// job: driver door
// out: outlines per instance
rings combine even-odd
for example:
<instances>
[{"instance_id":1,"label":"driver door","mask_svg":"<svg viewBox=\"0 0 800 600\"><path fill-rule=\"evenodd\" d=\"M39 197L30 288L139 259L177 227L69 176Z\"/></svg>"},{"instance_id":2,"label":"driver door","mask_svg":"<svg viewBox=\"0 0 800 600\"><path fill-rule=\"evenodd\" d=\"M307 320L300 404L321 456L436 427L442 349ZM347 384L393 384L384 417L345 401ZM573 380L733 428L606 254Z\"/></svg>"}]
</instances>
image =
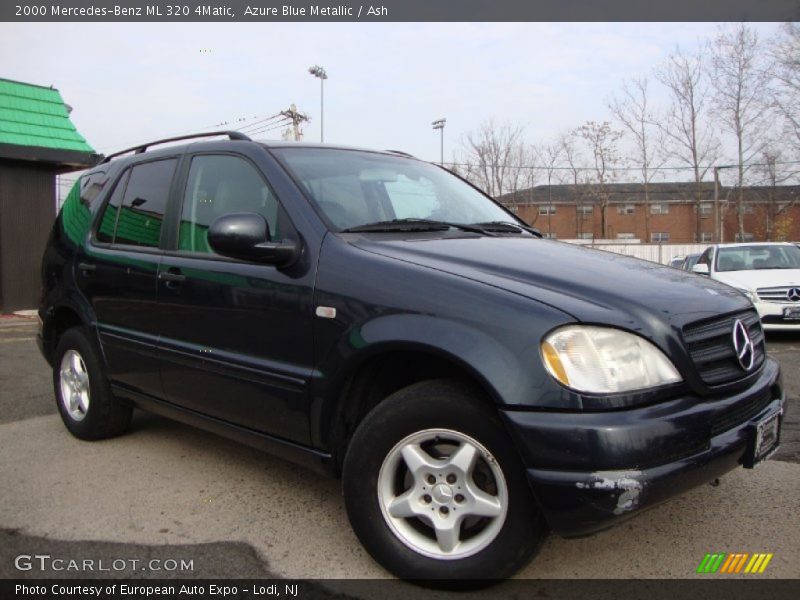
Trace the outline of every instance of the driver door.
<instances>
[{"instance_id":1,"label":"driver door","mask_svg":"<svg viewBox=\"0 0 800 600\"><path fill-rule=\"evenodd\" d=\"M218 217L234 212L256 212L266 218L274 241L282 238L292 225L260 169L245 156L219 153L190 155L174 247L164 255L158 275L158 302L161 315L161 373L166 400L187 409L253 430L307 443L309 436L306 414L307 386L312 370L312 336L311 332L313 276L310 268L301 264L284 271L272 266L224 258L214 253L207 242L207 229Z\"/></svg>"}]
</instances>

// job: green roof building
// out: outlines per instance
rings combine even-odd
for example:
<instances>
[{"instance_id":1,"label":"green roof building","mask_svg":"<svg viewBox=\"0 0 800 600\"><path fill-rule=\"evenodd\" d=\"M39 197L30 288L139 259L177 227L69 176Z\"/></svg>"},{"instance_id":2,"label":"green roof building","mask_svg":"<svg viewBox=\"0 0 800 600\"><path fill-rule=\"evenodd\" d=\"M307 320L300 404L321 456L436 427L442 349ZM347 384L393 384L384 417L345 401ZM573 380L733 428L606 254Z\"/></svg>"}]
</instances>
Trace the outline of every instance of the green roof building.
<instances>
[{"instance_id":1,"label":"green roof building","mask_svg":"<svg viewBox=\"0 0 800 600\"><path fill-rule=\"evenodd\" d=\"M57 89L0 78L0 312L35 308L38 302L41 255L55 215L57 174L89 167L97 161L98 157L70 120L70 107L65 103Z\"/></svg>"}]
</instances>

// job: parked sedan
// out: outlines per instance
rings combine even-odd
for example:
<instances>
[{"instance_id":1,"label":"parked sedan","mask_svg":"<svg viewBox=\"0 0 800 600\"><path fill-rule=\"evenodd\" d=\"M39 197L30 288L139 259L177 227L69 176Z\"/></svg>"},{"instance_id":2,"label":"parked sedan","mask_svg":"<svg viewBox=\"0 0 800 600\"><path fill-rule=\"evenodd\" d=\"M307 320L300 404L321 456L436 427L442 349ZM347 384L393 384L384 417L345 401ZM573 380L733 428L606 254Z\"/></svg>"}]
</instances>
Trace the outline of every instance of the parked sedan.
<instances>
[{"instance_id":1,"label":"parked sedan","mask_svg":"<svg viewBox=\"0 0 800 600\"><path fill-rule=\"evenodd\" d=\"M693 267L698 261L701 255L699 252L694 254L689 254L684 258L679 266L680 269L687 271L692 271Z\"/></svg>"},{"instance_id":2,"label":"parked sedan","mask_svg":"<svg viewBox=\"0 0 800 600\"><path fill-rule=\"evenodd\" d=\"M800 330L800 248L791 243L739 243L714 245L705 250L691 270L737 288L753 302L761 317L763 328L779 330Z\"/></svg>"},{"instance_id":3,"label":"parked sedan","mask_svg":"<svg viewBox=\"0 0 800 600\"><path fill-rule=\"evenodd\" d=\"M681 266L685 259L685 255L678 255L674 257L669 261L668 266L669 266L673 268L681 268Z\"/></svg>"}]
</instances>

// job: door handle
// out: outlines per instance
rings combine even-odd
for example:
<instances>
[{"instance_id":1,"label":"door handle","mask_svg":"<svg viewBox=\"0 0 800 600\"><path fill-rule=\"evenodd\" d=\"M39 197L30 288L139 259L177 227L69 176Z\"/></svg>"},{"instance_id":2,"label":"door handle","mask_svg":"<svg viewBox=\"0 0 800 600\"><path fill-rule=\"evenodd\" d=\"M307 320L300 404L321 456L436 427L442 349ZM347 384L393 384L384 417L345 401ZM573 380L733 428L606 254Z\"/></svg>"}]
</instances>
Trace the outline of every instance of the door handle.
<instances>
[{"instance_id":1,"label":"door handle","mask_svg":"<svg viewBox=\"0 0 800 600\"><path fill-rule=\"evenodd\" d=\"M167 271L160 271L158 275L159 280L163 281L170 287L174 287L174 283L175 284L185 281L186 276L181 273L179 269L171 269Z\"/></svg>"},{"instance_id":2,"label":"door handle","mask_svg":"<svg viewBox=\"0 0 800 600\"><path fill-rule=\"evenodd\" d=\"M92 272L96 271L96 265L83 262L78 263L78 269L84 276L88 276Z\"/></svg>"}]
</instances>

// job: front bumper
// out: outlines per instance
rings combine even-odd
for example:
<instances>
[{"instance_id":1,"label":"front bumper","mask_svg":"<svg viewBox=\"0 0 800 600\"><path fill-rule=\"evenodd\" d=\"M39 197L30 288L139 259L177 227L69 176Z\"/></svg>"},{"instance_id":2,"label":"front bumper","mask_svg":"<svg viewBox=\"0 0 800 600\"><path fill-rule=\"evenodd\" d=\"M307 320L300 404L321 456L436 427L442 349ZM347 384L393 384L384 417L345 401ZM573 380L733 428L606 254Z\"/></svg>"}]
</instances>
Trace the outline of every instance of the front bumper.
<instances>
[{"instance_id":1,"label":"front bumper","mask_svg":"<svg viewBox=\"0 0 800 600\"><path fill-rule=\"evenodd\" d=\"M788 320L784 318L784 308L798 308L798 303L788 302L776 302L756 301L754 305L760 316L764 329L771 330L800 331L800 320Z\"/></svg>"},{"instance_id":2,"label":"front bumper","mask_svg":"<svg viewBox=\"0 0 800 600\"><path fill-rule=\"evenodd\" d=\"M742 464L756 421L785 405L778 363L769 357L756 383L738 394L706 401L690 396L639 408L605 412L561 413L506 410L502 414L522 455L533 491L552 530L566 537L582 536L607 528L647 508L699 485L709 482Z\"/></svg>"}]
</instances>

